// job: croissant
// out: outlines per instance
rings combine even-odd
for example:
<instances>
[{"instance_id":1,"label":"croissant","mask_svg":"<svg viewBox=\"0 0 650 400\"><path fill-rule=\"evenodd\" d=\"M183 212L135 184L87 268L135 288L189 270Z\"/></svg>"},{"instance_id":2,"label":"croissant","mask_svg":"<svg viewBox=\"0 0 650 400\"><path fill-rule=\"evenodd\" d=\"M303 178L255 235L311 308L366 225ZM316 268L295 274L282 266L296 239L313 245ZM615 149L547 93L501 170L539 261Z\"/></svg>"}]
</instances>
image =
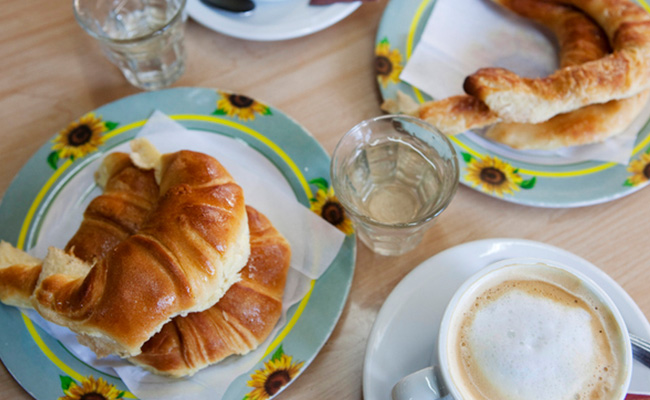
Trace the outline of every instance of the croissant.
<instances>
[{"instance_id":1,"label":"croissant","mask_svg":"<svg viewBox=\"0 0 650 400\"><path fill-rule=\"evenodd\" d=\"M0 300L5 304L18 307L31 308L31 302L30 297L34 290L41 271L41 260L13 247L8 242L0 241Z\"/></svg>"},{"instance_id":2,"label":"croissant","mask_svg":"<svg viewBox=\"0 0 650 400\"><path fill-rule=\"evenodd\" d=\"M51 248L43 263L43 269L32 298L36 310L45 318L78 333L79 342L91 348L100 357L110 354L133 356L139 354L141 346L167 322L176 316L204 310L215 304L232 284L239 279L239 272L246 263L250 250L248 225L242 190L218 161L204 154L188 151L180 151L165 155L156 160L155 174L160 187L160 193L154 209L148 214L139 231L122 241L102 258L88 271L90 265L60 250ZM144 154L135 153L135 159Z\"/></svg>"},{"instance_id":3,"label":"croissant","mask_svg":"<svg viewBox=\"0 0 650 400\"><path fill-rule=\"evenodd\" d=\"M251 207L247 207L251 252L248 262L241 272L242 280L233 285L219 302L210 309L182 317L178 316L168 323L142 347L142 354L130 359L134 363L161 374L180 376L191 374L232 354L244 354L255 348L266 339L281 316L283 291L288 271L291 252L288 243L263 215ZM72 250L82 248L84 252L75 255L83 261L100 260L122 236L132 234L142 225L148 211L152 211L157 195L157 185L151 172L134 167L126 153L112 153L105 158L96 175L96 180L104 189L104 193L93 200L85 211L83 223L65 248ZM3 242L0 245L0 265L6 264L31 279L9 279L0 268L0 298L19 291L24 302L21 306L30 307L29 299L34 289L41 267L41 261ZM38 266L26 268L26 262Z\"/></svg>"},{"instance_id":4,"label":"croissant","mask_svg":"<svg viewBox=\"0 0 650 400\"><path fill-rule=\"evenodd\" d=\"M247 207L250 234L251 254L247 264L241 272L242 279L231 287L215 306L207 310L182 317L176 317L143 345L141 354L128 360L156 373L179 377L193 374L198 370L234 354L244 354L259 346L269 335L282 314L282 298L291 255L290 246L265 216L251 207Z\"/></svg>"},{"instance_id":5,"label":"croissant","mask_svg":"<svg viewBox=\"0 0 650 400\"><path fill-rule=\"evenodd\" d=\"M627 98L650 88L650 15L640 6L629 0L562 0L561 2L577 7L595 20L605 31L612 45L613 53L594 61L562 68L545 78L523 78L512 72L501 68L483 68L466 78L464 85L465 92L480 99L504 120L511 122L535 123L544 121L560 113L565 113L589 104L604 103L612 100Z\"/></svg>"},{"instance_id":6,"label":"croissant","mask_svg":"<svg viewBox=\"0 0 650 400\"><path fill-rule=\"evenodd\" d=\"M103 189L103 193L91 201L84 212L84 218L78 230L65 247L66 251L72 253L82 261L92 265L120 242L137 231L153 208L158 197L158 187L152 171L148 171L135 167L126 153L111 153L104 158L95 176L96 183ZM31 297L34 291L42 269L42 260L31 256L5 242L0 242L0 301L6 304L26 308L32 308Z\"/></svg>"}]
</instances>

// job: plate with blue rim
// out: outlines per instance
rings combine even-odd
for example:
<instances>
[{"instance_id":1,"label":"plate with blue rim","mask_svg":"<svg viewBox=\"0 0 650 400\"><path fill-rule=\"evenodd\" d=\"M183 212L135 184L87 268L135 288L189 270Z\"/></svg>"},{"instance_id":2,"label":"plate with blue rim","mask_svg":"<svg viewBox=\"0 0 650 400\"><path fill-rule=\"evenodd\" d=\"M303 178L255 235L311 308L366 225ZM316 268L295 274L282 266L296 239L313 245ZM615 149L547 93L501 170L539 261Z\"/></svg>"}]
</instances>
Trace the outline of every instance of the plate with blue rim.
<instances>
[{"instance_id":1,"label":"plate with blue rim","mask_svg":"<svg viewBox=\"0 0 650 400\"><path fill-rule=\"evenodd\" d=\"M319 144L302 126L279 110L262 102L243 95L206 88L176 88L141 93L112 102L87 113L65 127L35 153L15 177L0 203L0 238L21 249L28 250L35 247L44 221L50 212L55 213L57 208L51 207L58 194L97 158L133 139L154 111L159 110L188 129L218 138L230 138L247 145L256 156L277 169L277 175L286 181L287 191L306 207L311 209L319 191L326 191L329 184L329 156ZM354 234L349 234L325 273L311 283L311 290L297 303L288 310L286 324L269 343L262 357L253 368L230 383L225 392L224 399L242 399L261 389L255 386L256 377L271 375L269 369L288 362L290 379L266 395L273 397L295 380L313 360L333 330L342 312L351 284L355 263L356 247ZM39 400L63 397L75 387L96 385L100 378L105 382L104 389L121 398L135 398L118 376L92 367L78 358L19 309L0 304L0 358L9 372L30 395Z\"/></svg>"},{"instance_id":2,"label":"plate with blue rim","mask_svg":"<svg viewBox=\"0 0 650 400\"><path fill-rule=\"evenodd\" d=\"M587 206L612 201L635 192L650 183L650 120L639 130L629 163L625 165L612 162L592 161L570 162L559 162L543 156L531 157L524 153L494 144L473 133L455 135L450 137L457 151L461 167L460 182L490 196L518 204L541 207L558 208ZM431 100L430 96L400 79L399 74L413 53L428 19L436 5L437 0L391 0L385 8L376 36L374 69L382 99L394 99L399 90L421 103ZM646 9L650 9L644 0L638 0Z\"/></svg>"}]
</instances>

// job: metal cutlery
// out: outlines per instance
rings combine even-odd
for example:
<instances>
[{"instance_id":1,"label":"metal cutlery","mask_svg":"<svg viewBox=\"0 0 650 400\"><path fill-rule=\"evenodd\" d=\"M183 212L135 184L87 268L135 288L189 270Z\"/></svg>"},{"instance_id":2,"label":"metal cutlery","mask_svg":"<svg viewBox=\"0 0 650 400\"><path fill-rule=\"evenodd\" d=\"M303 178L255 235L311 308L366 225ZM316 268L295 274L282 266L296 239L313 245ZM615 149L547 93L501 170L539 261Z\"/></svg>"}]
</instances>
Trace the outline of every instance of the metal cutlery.
<instances>
[{"instance_id":1,"label":"metal cutlery","mask_svg":"<svg viewBox=\"0 0 650 400\"><path fill-rule=\"evenodd\" d=\"M650 341L648 341L630 333L629 335L632 346L633 354L634 358L646 366L650 368Z\"/></svg>"},{"instance_id":2,"label":"metal cutlery","mask_svg":"<svg viewBox=\"0 0 650 400\"><path fill-rule=\"evenodd\" d=\"M252 10L256 7L252 0L200 0L206 5L224 10L234 12L247 12Z\"/></svg>"}]
</instances>

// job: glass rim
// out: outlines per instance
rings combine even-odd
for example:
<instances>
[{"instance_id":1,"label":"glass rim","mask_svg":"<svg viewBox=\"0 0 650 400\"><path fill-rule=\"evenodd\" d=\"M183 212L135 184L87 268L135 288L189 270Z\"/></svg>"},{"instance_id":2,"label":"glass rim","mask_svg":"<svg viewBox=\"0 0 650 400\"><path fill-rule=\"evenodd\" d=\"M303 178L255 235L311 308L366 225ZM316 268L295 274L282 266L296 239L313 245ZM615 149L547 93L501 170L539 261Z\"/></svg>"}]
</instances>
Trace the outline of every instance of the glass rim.
<instances>
[{"instance_id":1,"label":"glass rim","mask_svg":"<svg viewBox=\"0 0 650 400\"><path fill-rule=\"evenodd\" d=\"M426 223L432 220L443 212L448 206L455 195L459 185L460 171L460 167L457 153L451 141L441 132L431 124L421 119L412 116L397 114L388 114L361 121L344 134L338 142L333 151L330 166L330 175L335 195L345 210L347 212L366 223L370 223L376 226L384 228L412 228ZM452 162L454 166L455 176L441 203L421 218L414 219L410 221L401 223L390 223L382 222L357 212L357 207L348 202L346 198L342 197L337 194L339 186L334 178L336 169L338 171L336 160L338 159L337 154L344 139L360 128L380 121L391 119L401 119L416 123L428 129L435 135L441 138L444 143L448 146L452 154Z\"/></svg>"},{"instance_id":2,"label":"glass rim","mask_svg":"<svg viewBox=\"0 0 650 400\"><path fill-rule=\"evenodd\" d=\"M180 18L182 18L183 13L186 6L187 0L180 0L179 6L174 15L170 18L159 28L143 35L122 39L112 38L109 36L99 34L90 28L84 21L78 11L78 6L79 0L73 0L73 12L76 20L81 27L91 36L99 40L106 42L118 44L128 44L137 42L151 38L160 35L166 31Z\"/></svg>"}]
</instances>

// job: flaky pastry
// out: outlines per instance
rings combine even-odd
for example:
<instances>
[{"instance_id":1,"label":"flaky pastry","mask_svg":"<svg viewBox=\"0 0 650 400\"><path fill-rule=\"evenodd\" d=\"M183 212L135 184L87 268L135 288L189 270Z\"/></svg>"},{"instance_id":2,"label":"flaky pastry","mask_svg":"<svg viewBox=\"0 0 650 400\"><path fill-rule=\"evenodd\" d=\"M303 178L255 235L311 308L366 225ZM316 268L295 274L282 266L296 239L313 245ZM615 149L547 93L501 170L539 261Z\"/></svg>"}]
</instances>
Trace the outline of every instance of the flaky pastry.
<instances>
[{"instance_id":1,"label":"flaky pastry","mask_svg":"<svg viewBox=\"0 0 650 400\"><path fill-rule=\"evenodd\" d=\"M218 161L204 154L188 151L163 155L160 160L160 193L154 209L149 214L138 231L118 244L91 268L80 260L63 251L52 248L43 262L42 272L33 295L34 308L48 320L71 329L78 334L79 342L91 348L99 357L110 354L133 356L139 354L141 346L173 317L204 310L214 305L234 282L239 281L239 272L246 263L250 250L248 226L242 190Z\"/></svg>"},{"instance_id":2,"label":"flaky pastry","mask_svg":"<svg viewBox=\"0 0 650 400\"><path fill-rule=\"evenodd\" d=\"M594 104L568 113L557 115L549 120L536 124L504 122L494 124L501 119L481 101L469 95L452 97L442 100L424 103L420 106L409 97L399 92L396 101L384 103L390 108L388 112L403 112L425 119L446 134L456 134L467 130L488 126L485 137L517 149L540 149L549 150L561 147L580 145L602 141L625 130L638 114L646 103L648 95L644 92L630 98L619 101L614 100L605 104ZM499 0L500 4L521 16L531 19L554 32L559 44L559 61L561 67L577 65L604 57L609 53L610 48L606 35L601 28L582 12L569 7L537 0Z\"/></svg>"},{"instance_id":3,"label":"flaky pastry","mask_svg":"<svg viewBox=\"0 0 650 400\"><path fill-rule=\"evenodd\" d=\"M590 104L605 103L612 100L627 98L650 88L650 15L641 7L630 0L564 0L554 2L572 5L584 12L596 21L605 31L612 45L613 53L599 59L578 65L567 66L544 78L523 78L512 72L501 68L483 68L468 77L464 83L464 88L467 93L480 99L503 120L511 122L535 123L544 121L558 114L568 112Z\"/></svg>"},{"instance_id":4,"label":"flaky pastry","mask_svg":"<svg viewBox=\"0 0 650 400\"><path fill-rule=\"evenodd\" d=\"M269 335L282 314L282 298L291 255L289 244L264 215L251 207L247 207L250 234L251 254L247 264L241 272L242 279L230 288L217 304L205 311L189 314L184 317L176 317L143 345L141 354L128 360L156 373L178 377L190 375L231 355L245 354L259 346Z\"/></svg>"}]
</instances>

